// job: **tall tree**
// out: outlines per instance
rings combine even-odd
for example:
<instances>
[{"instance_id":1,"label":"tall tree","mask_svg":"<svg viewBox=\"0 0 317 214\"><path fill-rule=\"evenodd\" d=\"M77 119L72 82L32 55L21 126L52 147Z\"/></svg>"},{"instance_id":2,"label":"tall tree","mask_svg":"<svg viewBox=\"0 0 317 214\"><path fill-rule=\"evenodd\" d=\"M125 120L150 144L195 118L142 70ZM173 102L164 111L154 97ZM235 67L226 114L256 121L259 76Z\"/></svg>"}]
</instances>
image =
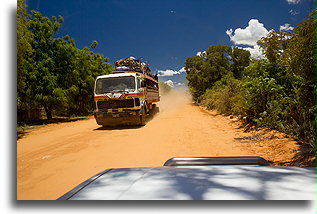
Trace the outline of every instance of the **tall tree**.
<instances>
[{"instance_id":1,"label":"tall tree","mask_svg":"<svg viewBox=\"0 0 317 214\"><path fill-rule=\"evenodd\" d=\"M232 58L231 65L231 69L230 69L233 74L235 78L239 79L242 78L242 72L250 63L250 56L251 56L250 52L241 48L235 47L234 47L230 56Z\"/></svg>"},{"instance_id":2,"label":"tall tree","mask_svg":"<svg viewBox=\"0 0 317 214\"><path fill-rule=\"evenodd\" d=\"M67 84L69 96L68 95L69 101L68 109L71 114L73 114L76 112L80 114L84 114L88 112L93 110L94 105L93 98L93 90L95 78L100 75L109 74L113 70L111 65L108 61L108 59L101 54L97 54L87 47L83 47L85 48L82 50L77 49L75 56L76 60L72 71L68 73L67 79L71 79ZM97 43L96 40L92 42L91 47L96 47Z\"/></svg>"},{"instance_id":3,"label":"tall tree","mask_svg":"<svg viewBox=\"0 0 317 214\"><path fill-rule=\"evenodd\" d=\"M112 66L108 63L108 59L101 54L94 54L87 46L82 50L76 48L74 40L67 35L62 38L54 38L61 24L65 20L60 16L57 18L53 16L52 19L42 16L38 11L32 11L32 18L29 24L29 28L33 35L32 47L34 51L27 61L28 68L26 97L28 102L33 105L38 105L44 107L48 119L52 118L52 111L55 110L65 115L74 114L74 115L85 114L93 110L93 94L94 80L98 75L107 74L112 71ZM90 47L95 48L99 42L93 41Z\"/></svg>"},{"instance_id":4,"label":"tall tree","mask_svg":"<svg viewBox=\"0 0 317 214\"><path fill-rule=\"evenodd\" d=\"M60 92L61 90L57 89L58 83L57 84L58 75L55 68L55 58L54 54L56 51L56 42L53 38L54 35L58 30L63 20L61 16L57 19L56 17L52 17L52 21L47 17L42 16L39 12L35 11L31 11L33 16L31 22L30 20L29 28L33 35L34 39L32 45L34 51L32 57L30 57L28 61L29 77L28 82L28 86L26 94L28 97L30 103L37 104L44 107L48 119L52 119L52 114L53 106L60 102L62 93Z\"/></svg>"},{"instance_id":5,"label":"tall tree","mask_svg":"<svg viewBox=\"0 0 317 214\"><path fill-rule=\"evenodd\" d=\"M237 48L232 48L228 46L224 45L218 45L216 46L210 46L206 51L206 53L199 56L187 57L185 64L185 69L187 73L188 85L191 92L195 101L199 101L200 97L205 93L207 89L211 89L215 84L216 82L220 81L223 77L232 74L237 78L241 78L241 73L243 69L249 65L250 59L250 53L245 50Z\"/></svg>"},{"instance_id":6,"label":"tall tree","mask_svg":"<svg viewBox=\"0 0 317 214\"><path fill-rule=\"evenodd\" d=\"M26 84L26 74L27 76L26 63L27 59L33 51L31 44L33 41L33 37L32 33L28 30L29 18L30 18L28 13L27 12L27 6L25 2L25 0L18 0L17 3L17 88L18 105L23 106L23 103L25 106L25 103L23 99L27 85Z\"/></svg>"},{"instance_id":7,"label":"tall tree","mask_svg":"<svg viewBox=\"0 0 317 214\"><path fill-rule=\"evenodd\" d=\"M293 100L293 111L294 115L297 115L296 120L297 124L301 124L298 127L300 138L309 140L313 148L315 148L315 123L316 113L315 111L316 101L316 40L316 11L309 14L307 19L303 21L296 27L289 41L288 47L283 54L284 63L287 65L288 71L291 75L296 76L302 79L301 84L295 89L296 99Z\"/></svg>"},{"instance_id":8,"label":"tall tree","mask_svg":"<svg viewBox=\"0 0 317 214\"><path fill-rule=\"evenodd\" d=\"M275 63L279 60L282 52L283 51L282 48L281 42L282 42L284 37L283 34L284 33L279 33L273 30L271 30L266 37L261 38L257 43L263 50L264 53L266 57L270 62Z\"/></svg>"}]
</instances>

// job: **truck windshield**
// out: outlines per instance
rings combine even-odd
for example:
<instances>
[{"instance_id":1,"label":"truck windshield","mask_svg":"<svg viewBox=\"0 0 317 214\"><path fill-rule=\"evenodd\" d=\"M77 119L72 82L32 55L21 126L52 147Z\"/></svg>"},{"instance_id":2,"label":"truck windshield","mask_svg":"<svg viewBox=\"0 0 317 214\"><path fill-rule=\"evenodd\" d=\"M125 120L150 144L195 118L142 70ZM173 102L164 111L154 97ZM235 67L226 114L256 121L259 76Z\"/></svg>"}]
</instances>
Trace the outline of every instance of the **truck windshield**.
<instances>
[{"instance_id":1,"label":"truck windshield","mask_svg":"<svg viewBox=\"0 0 317 214\"><path fill-rule=\"evenodd\" d=\"M112 92L132 91L136 90L135 89L135 78L132 76L122 76L124 77L120 77L102 78L97 80L95 92L97 93L95 94L100 94Z\"/></svg>"}]
</instances>

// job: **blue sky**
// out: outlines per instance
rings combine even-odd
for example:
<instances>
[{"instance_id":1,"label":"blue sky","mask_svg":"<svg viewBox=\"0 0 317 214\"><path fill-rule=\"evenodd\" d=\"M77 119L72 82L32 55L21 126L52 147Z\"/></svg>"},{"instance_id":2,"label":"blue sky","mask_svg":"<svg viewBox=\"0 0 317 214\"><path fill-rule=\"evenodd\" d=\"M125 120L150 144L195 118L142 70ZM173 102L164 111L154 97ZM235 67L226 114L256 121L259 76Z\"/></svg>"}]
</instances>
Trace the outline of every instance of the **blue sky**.
<instances>
[{"instance_id":1,"label":"blue sky","mask_svg":"<svg viewBox=\"0 0 317 214\"><path fill-rule=\"evenodd\" d=\"M62 15L65 20L58 33L57 37L68 35L75 39L76 45L80 49L91 44L92 40L97 40L99 44L94 52L101 53L108 57L112 63L119 59L131 56L137 58L141 57L149 62L153 73L158 72L160 76L160 81L172 80L174 84L186 82L186 74L182 68L187 57L192 56L207 49L211 45L221 44L246 48L254 54L259 54L258 48L255 44L255 40L266 34L271 28L277 31L284 30L290 30L303 20L308 13L315 7L315 0L194 0L73 0L27 0L28 10L37 10L47 17Z\"/></svg>"}]
</instances>

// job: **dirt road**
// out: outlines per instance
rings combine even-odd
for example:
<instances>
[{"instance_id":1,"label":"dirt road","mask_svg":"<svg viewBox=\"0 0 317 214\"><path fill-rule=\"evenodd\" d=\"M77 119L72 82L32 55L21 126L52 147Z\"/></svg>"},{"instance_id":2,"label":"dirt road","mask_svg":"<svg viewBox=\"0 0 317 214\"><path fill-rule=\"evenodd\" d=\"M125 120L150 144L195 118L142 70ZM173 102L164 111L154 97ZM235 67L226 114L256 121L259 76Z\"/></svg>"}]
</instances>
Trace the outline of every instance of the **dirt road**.
<instances>
[{"instance_id":1,"label":"dirt road","mask_svg":"<svg viewBox=\"0 0 317 214\"><path fill-rule=\"evenodd\" d=\"M49 125L32 131L17 141L17 183L18 199L28 199L51 200L57 198L88 178L108 168L141 167L162 166L167 159L174 157L189 156L219 156L242 155L253 155L238 147L234 141L243 135L242 130L235 128L228 118L218 115L211 115L192 103L188 95L182 92L172 92L169 96L163 97L159 104L160 112L143 127L121 127L113 129L103 129L97 125L93 118L75 122Z\"/></svg>"}]
</instances>

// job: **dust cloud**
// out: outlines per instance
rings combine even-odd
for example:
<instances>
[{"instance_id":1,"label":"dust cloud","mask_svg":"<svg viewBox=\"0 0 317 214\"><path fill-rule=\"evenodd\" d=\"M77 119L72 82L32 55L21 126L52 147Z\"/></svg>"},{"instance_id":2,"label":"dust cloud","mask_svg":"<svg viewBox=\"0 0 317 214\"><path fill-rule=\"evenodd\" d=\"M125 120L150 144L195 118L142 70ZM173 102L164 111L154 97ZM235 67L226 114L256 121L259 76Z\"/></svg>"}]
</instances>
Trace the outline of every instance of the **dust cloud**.
<instances>
[{"instance_id":1,"label":"dust cloud","mask_svg":"<svg viewBox=\"0 0 317 214\"><path fill-rule=\"evenodd\" d=\"M178 110L185 105L189 105L193 103L192 98L189 92L187 87L178 87L180 88L175 88L170 91L169 93L161 95L161 99L159 103L158 102L159 112L158 117L167 116L174 113Z\"/></svg>"}]
</instances>

